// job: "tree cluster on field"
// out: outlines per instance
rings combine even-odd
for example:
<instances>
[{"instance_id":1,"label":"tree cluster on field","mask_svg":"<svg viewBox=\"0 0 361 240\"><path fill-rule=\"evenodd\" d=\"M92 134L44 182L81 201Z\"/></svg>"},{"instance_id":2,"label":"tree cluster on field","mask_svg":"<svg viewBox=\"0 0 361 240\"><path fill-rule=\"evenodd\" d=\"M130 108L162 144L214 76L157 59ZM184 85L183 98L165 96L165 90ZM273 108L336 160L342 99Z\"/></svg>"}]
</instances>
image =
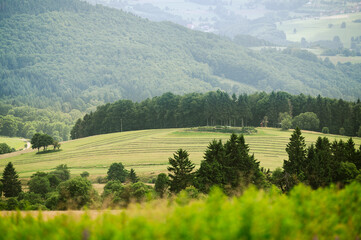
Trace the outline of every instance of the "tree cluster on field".
<instances>
[{"instance_id":1,"label":"tree cluster on field","mask_svg":"<svg viewBox=\"0 0 361 240\"><path fill-rule=\"evenodd\" d=\"M58 141L55 140L50 136L46 134L37 133L33 135L33 136L31 139L31 144L33 149L38 149L38 153L41 147L43 147L43 150L46 151L49 145L53 145L54 150L59 150L59 149L61 145Z\"/></svg>"},{"instance_id":2,"label":"tree cluster on field","mask_svg":"<svg viewBox=\"0 0 361 240\"><path fill-rule=\"evenodd\" d=\"M82 119L78 119L71 132L71 138L74 139L99 134L133 130L165 128L226 125L231 126L260 126L261 122L264 126L289 128L298 126L304 130L321 131L325 127L329 128L329 133L339 134L342 127L345 135L352 136L359 134L361 125L361 104L359 100L355 102L318 97L306 96L302 94L298 95L291 95L285 92L257 93L249 95L245 94L237 96L233 94L232 96L222 91L186 94L182 96L169 93L140 102L133 102L129 100L123 100L97 107L96 111L85 115Z\"/></svg>"}]
</instances>

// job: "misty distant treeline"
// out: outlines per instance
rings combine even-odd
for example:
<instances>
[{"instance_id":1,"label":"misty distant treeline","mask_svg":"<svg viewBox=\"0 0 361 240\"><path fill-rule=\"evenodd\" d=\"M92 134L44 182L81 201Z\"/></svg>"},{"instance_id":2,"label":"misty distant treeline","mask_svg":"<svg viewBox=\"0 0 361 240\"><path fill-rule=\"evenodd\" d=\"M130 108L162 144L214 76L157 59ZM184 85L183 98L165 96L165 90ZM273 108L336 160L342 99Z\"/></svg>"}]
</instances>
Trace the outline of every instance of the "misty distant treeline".
<instances>
[{"instance_id":1,"label":"misty distant treeline","mask_svg":"<svg viewBox=\"0 0 361 240\"><path fill-rule=\"evenodd\" d=\"M161 96L145 100L139 103L128 100L121 100L111 104L99 106L96 111L85 115L82 119L78 119L71 132L71 138L74 139L99 134L133 130L181 127L191 127L208 125L259 126L266 116L267 125L271 127L280 127L280 113L287 113L294 117L306 112L312 112L316 114L319 120L319 126L312 130L321 131L324 126L328 128L330 133L339 133L342 127L345 135L354 136L361 126L361 105L360 101L355 102L326 98L320 96L316 97L301 95L292 95L284 92L256 93L249 95L245 94L237 96L233 94L232 96L222 91L204 93L192 93L181 96L170 93L166 93Z\"/></svg>"}]
</instances>

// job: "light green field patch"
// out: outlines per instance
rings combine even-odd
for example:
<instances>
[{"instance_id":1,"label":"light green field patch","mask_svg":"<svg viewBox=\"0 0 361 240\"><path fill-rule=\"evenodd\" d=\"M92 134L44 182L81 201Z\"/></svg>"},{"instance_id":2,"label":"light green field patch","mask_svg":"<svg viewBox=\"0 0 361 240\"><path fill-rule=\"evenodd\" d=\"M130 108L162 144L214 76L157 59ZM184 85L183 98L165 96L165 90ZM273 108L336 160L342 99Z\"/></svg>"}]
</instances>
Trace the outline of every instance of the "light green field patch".
<instances>
[{"instance_id":1,"label":"light green field patch","mask_svg":"<svg viewBox=\"0 0 361 240\"><path fill-rule=\"evenodd\" d=\"M62 143L61 147L62 151L45 154L36 154L36 151L1 160L0 163L0 171L2 172L5 165L11 160L20 176L25 179L37 171L43 171L48 172L54 170L57 165L62 164L67 164L70 168L72 175L79 175L84 171L88 171L92 177L105 175L112 162L122 162L129 171L132 167L140 177L153 177L162 172L167 172L168 160L178 148L183 148L189 152L191 161L195 163L198 169L206 148L213 139L220 139L225 143L229 138L230 134L220 133L198 132L192 132L187 129L159 129L157 130L145 130L99 135L75 140ZM250 153L254 153L257 160L261 162L261 166L272 169L282 166L284 160L288 158L285 149L291 135L292 131L281 131L280 129L266 128L257 128L258 133L253 135L245 135L246 142L250 148ZM328 136L331 142L335 139L342 139L347 142L347 137L303 131L307 144L314 143L319 136ZM353 138L358 147L361 143L361 138Z\"/></svg>"},{"instance_id":2,"label":"light green field patch","mask_svg":"<svg viewBox=\"0 0 361 240\"><path fill-rule=\"evenodd\" d=\"M11 148L15 148L16 150L20 150L25 148L26 143L25 141L18 138L12 138L8 137L0 136L0 143L4 143L8 144Z\"/></svg>"},{"instance_id":3,"label":"light green field patch","mask_svg":"<svg viewBox=\"0 0 361 240\"><path fill-rule=\"evenodd\" d=\"M298 42L300 42L302 38L312 42L320 40L333 40L334 36L339 36L341 40L346 48L350 48L351 44L351 37L361 36L361 23L357 23L353 22L354 20L361 19L361 13L352 13L354 14L337 15L328 17L301 19L297 19L293 20L285 21L277 25L278 29L285 32L287 40ZM342 21L346 23L346 28L341 28ZM331 29L329 26L329 23L333 25ZM295 28L296 32L293 32Z\"/></svg>"},{"instance_id":4,"label":"light green field patch","mask_svg":"<svg viewBox=\"0 0 361 240\"><path fill-rule=\"evenodd\" d=\"M343 63L349 62L354 64L361 63L361 57L359 56L352 56L348 57L340 56L320 56L323 60L327 57L328 57L333 64L337 64L338 62Z\"/></svg>"}]
</instances>

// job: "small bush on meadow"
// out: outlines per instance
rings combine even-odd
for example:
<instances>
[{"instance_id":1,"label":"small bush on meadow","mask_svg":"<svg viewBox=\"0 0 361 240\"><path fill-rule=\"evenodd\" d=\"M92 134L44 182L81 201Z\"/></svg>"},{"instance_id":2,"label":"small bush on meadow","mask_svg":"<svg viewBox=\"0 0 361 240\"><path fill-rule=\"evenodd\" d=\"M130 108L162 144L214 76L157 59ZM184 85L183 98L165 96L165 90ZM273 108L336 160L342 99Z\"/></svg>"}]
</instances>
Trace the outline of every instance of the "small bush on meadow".
<instances>
[{"instance_id":1,"label":"small bush on meadow","mask_svg":"<svg viewBox=\"0 0 361 240\"><path fill-rule=\"evenodd\" d=\"M322 129L322 133L327 134L329 134L329 128L327 127L323 127Z\"/></svg>"}]
</instances>

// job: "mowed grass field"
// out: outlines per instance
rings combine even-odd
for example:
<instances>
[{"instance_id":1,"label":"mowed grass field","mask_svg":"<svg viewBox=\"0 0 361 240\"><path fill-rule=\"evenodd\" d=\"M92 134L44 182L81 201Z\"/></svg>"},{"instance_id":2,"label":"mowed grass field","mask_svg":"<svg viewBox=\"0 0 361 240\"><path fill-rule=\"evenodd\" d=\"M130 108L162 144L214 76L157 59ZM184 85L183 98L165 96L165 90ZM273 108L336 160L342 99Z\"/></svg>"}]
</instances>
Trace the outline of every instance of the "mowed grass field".
<instances>
[{"instance_id":1,"label":"mowed grass field","mask_svg":"<svg viewBox=\"0 0 361 240\"><path fill-rule=\"evenodd\" d=\"M132 167L140 177L154 177L161 172L167 172L168 160L177 149L181 148L185 149L189 152L191 161L195 163L198 169L204 153L210 141L214 139L221 139L225 142L231 134L189 131L189 129L158 129L156 130L145 130L99 135L66 142L62 143L61 151L42 154L37 154L37 151L22 154L17 156L1 159L0 164L1 173L6 164L11 161L14 165L21 178L27 178L37 171L43 171L48 172L53 170L58 165L63 164L67 164L71 171L71 175L78 175L84 171L88 171L92 178L105 175L112 162L122 162L129 171ZM246 142L250 147L250 152L255 154L256 159L260 161L262 167L273 169L277 167L281 167L284 159L288 159L285 149L291 135L292 131L281 131L280 129L266 128L258 128L258 133L254 135L245 135ZM328 136L331 142L335 139L342 139L346 141L349 138L339 136L303 131L307 144L315 142L318 136ZM361 143L361 138L353 138L358 148Z\"/></svg>"},{"instance_id":2,"label":"mowed grass field","mask_svg":"<svg viewBox=\"0 0 361 240\"><path fill-rule=\"evenodd\" d=\"M2 136L0 136L0 143L4 143L8 144L11 148L15 148L16 150L20 150L25 148L26 143L27 142L23 140L18 138L14 138Z\"/></svg>"},{"instance_id":3,"label":"mowed grass field","mask_svg":"<svg viewBox=\"0 0 361 240\"><path fill-rule=\"evenodd\" d=\"M327 17L316 18L302 19L297 19L283 22L277 25L278 29L285 32L287 39L291 41L300 42L303 37L308 41L329 40L333 40L334 36L339 36L344 45L345 48L350 48L351 44L351 37L361 36L361 23L357 23L353 22L354 20L361 19L361 13L354 13L352 14L338 15ZM346 23L346 28L341 28L342 21ZM329 28L329 24L333 24L333 28ZM294 33L294 29L296 29L296 33Z\"/></svg>"}]
</instances>

